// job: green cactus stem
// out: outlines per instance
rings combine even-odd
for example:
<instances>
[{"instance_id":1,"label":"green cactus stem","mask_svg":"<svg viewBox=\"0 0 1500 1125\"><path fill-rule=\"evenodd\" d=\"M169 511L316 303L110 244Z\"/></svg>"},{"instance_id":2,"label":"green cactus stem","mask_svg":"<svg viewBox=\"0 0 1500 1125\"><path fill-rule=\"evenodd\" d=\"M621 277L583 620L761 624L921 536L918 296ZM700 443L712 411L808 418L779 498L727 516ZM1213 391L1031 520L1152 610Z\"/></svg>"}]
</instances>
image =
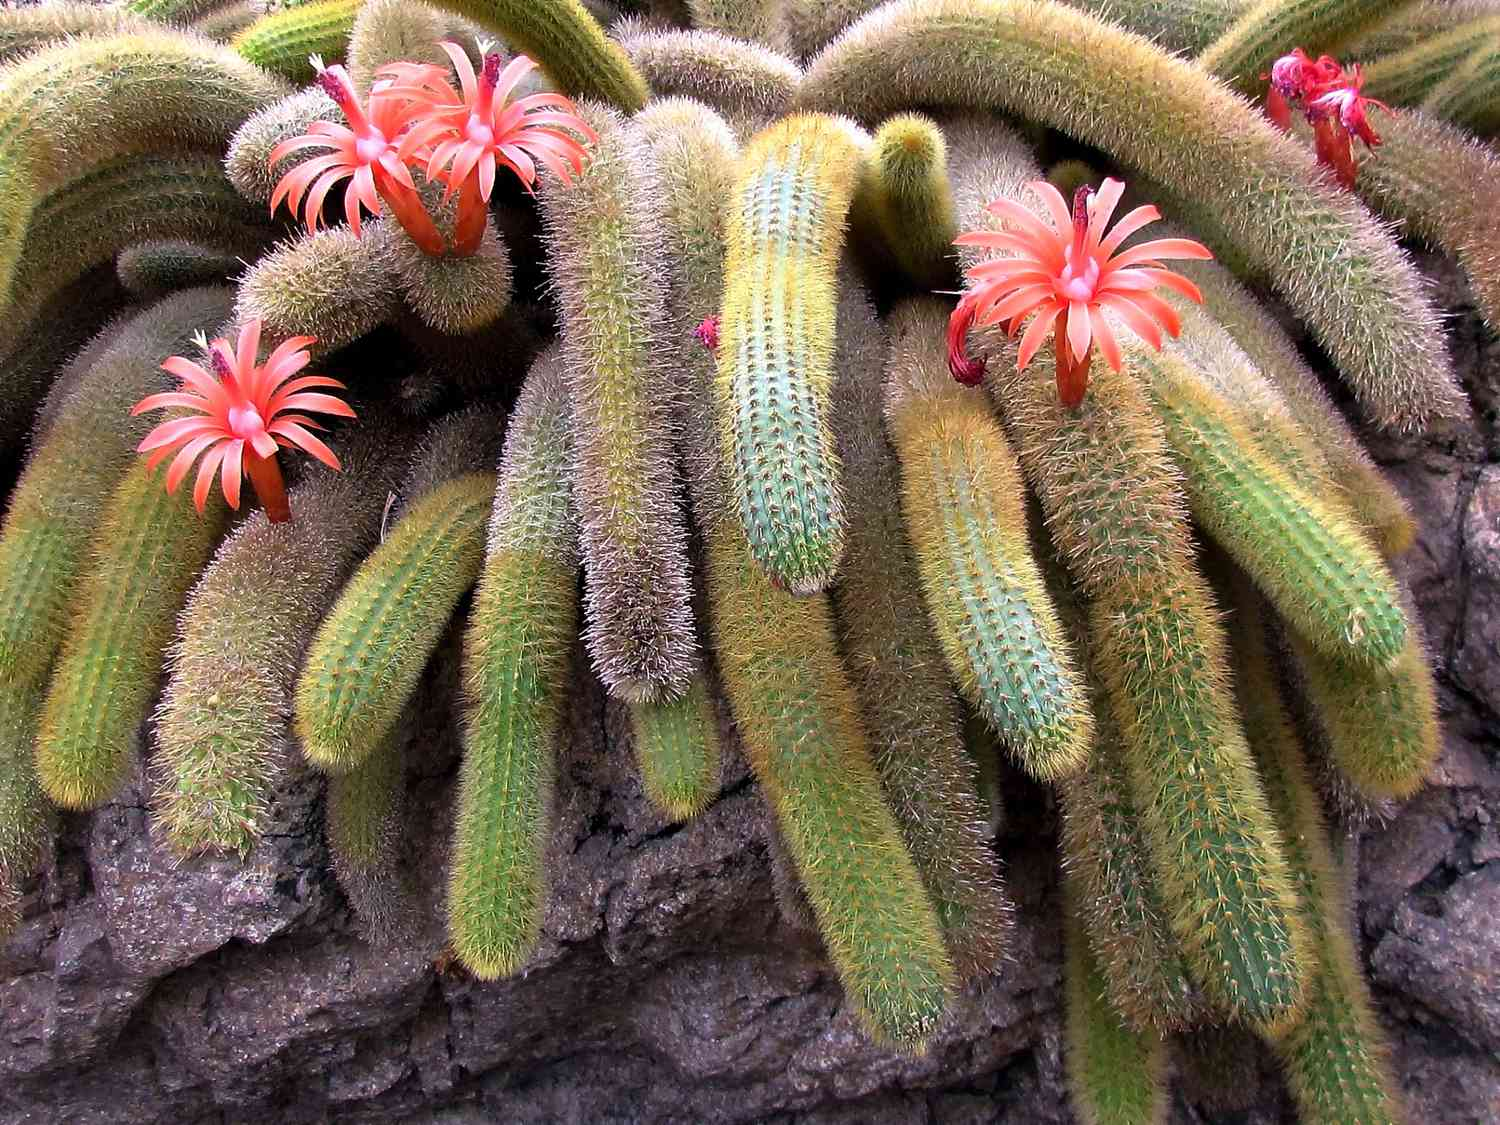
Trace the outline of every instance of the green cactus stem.
<instances>
[{"instance_id":1,"label":"green cactus stem","mask_svg":"<svg viewBox=\"0 0 1500 1125\"><path fill-rule=\"evenodd\" d=\"M864 291L852 278L842 278L839 312L834 424L847 474L849 531L847 572L832 591L841 651L864 718L881 783L935 909L960 979L969 980L993 972L1001 963L1011 915L989 844L989 809L980 805L971 763L966 754L960 712L948 680L942 649L927 627L919 573L901 521L899 469L882 427L884 334Z\"/></svg>"},{"instance_id":2,"label":"green cactus stem","mask_svg":"<svg viewBox=\"0 0 1500 1125\"><path fill-rule=\"evenodd\" d=\"M1500 34L1495 34L1474 51L1468 59L1430 93L1420 106L1424 112L1481 136L1490 136L1500 129Z\"/></svg>"},{"instance_id":3,"label":"green cactus stem","mask_svg":"<svg viewBox=\"0 0 1500 1125\"><path fill-rule=\"evenodd\" d=\"M1467 21L1438 34L1425 34L1403 49L1373 58L1362 70L1365 80L1363 92L1368 96L1396 106L1418 105L1436 88L1450 78L1457 78L1464 62L1486 45L1500 40L1500 14Z\"/></svg>"},{"instance_id":4,"label":"green cactus stem","mask_svg":"<svg viewBox=\"0 0 1500 1125\"><path fill-rule=\"evenodd\" d=\"M126 0L124 8L133 14L158 22L169 24L185 24L199 17L217 5L222 0Z\"/></svg>"},{"instance_id":5,"label":"green cactus stem","mask_svg":"<svg viewBox=\"0 0 1500 1125\"><path fill-rule=\"evenodd\" d=\"M1441 749L1435 690L1419 627L1408 599L1409 628L1405 646L1390 667L1373 668L1325 656L1294 632L1289 637L1301 674L1301 686L1313 707L1313 715L1330 757L1340 774L1362 793L1371 796L1405 798L1421 788Z\"/></svg>"},{"instance_id":6,"label":"green cactus stem","mask_svg":"<svg viewBox=\"0 0 1500 1125\"><path fill-rule=\"evenodd\" d=\"M784 17L784 0L687 0L687 5L694 27L766 46L779 51L787 49L787 34Z\"/></svg>"},{"instance_id":7,"label":"green cactus stem","mask_svg":"<svg viewBox=\"0 0 1500 1125\"><path fill-rule=\"evenodd\" d=\"M448 908L449 935L462 964L484 980L519 970L539 938L546 890L545 847L550 825L558 741L578 619L579 536L568 483L571 427L561 360L555 348L534 363L511 419L500 468L483 567L465 641L464 678L468 701Z\"/></svg>"},{"instance_id":8,"label":"green cactus stem","mask_svg":"<svg viewBox=\"0 0 1500 1125\"><path fill-rule=\"evenodd\" d=\"M867 208L882 238L907 276L924 288L934 288L950 280L954 274L953 241L957 231L946 171L946 146L941 132L932 120L917 114L902 114L886 120L877 131L860 194L861 208Z\"/></svg>"},{"instance_id":9,"label":"green cactus stem","mask_svg":"<svg viewBox=\"0 0 1500 1125\"><path fill-rule=\"evenodd\" d=\"M1266 639L1263 611L1247 582L1234 582L1236 610L1235 679L1240 705L1273 811L1277 817L1303 906L1303 915L1320 967L1312 986L1306 1015L1300 1024L1273 1044L1287 1071L1304 1122L1310 1125L1336 1125L1355 1121L1381 1125L1400 1125L1405 1119L1390 1071L1389 1054L1350 935L1352 913L1342 874L1329 846L1317 791L1310 778L1295 732L1279 697ZM1366 718L1367 726L1380 721L1373 713Z\"/></svg>"},{"instance_id":10,"label":"green cactus stem","mask_svg":"<svg viewBox=\"0 0 1500 1125\"><path fill-rule=\"evenodd\" d=\"M234 37L231 46L245 59L298 85L310 83L317 75L309 56L318 55L327 63L343 62L353 25L364 0L312 0L266 13Z\"/></svg>"},{"instance_id":11,"label":"green cactus stem","mask_svg":"<svg viewBox=\"0 0 1500 1125\"><path fill-rule=\"evenodd\" d=\"M1104 149L1185 197L1196 198L1215 223L1198 234L1224 237L1264 269L1328 350L1369 416L1383 426L1409 430L1464 413L1464 400L1443 350L1442 332L1420 277L1385 229L1344 193L1326 183L1309 155L1195 66L1131 34L1049 0L897 0L864 17L810 64L799 94L799 104L875 118L914 104L1002 109L1020 112Z\"/></svg>"},{"instance_id":12,"label":"green cactus stem","mask_svg":"<svg viewBox=\"0 0 1500 1125\"><path fill-rule=\"evenodd\" d=\"M1486 18L1495 14L1490 0L1417 0L1396 5L1389 15L1340 46L1339 58L1373 65L1375 60L1406 50L1426 41L1439 39L1472 20Z\"/></svg>"},{"instance_id":13,"label":"green cactus stem","mask_svg":"<svg viewBox=\"0 0 1500 1125\"><path fill-rule=\"evenodd\" d=\"M194 332L214 329L228 314L229 297L226 289L201 289L175 294L135 317L116 334L58 408L13 491L0 538L0 599L8 609L0 621L0 679L38 684L51 665L77 598L78 582L87 564L88 549L114 486L135 458L134 447L152 425L150 417L130 418L129 409L146 394L171 390L174 381L158 367L168 355L187 351Z\"/></svg>"},{"instance_id":14,"label":"green cactus stem","mask_svg":"<svg viewBox=\"0 0 1500 1125\"><path fill-rule=\"evenodd\" d=\"M484 537L495 486L492 465L502 424L493 412L479 411L459 415L436 424L400 492L404 503L381 542L357 570L316 632L297 683L294 725L307 759L330 773L344 773L359 766L395 726L460 599L477 580L484 551ZM436 480L427 462L437 459L453 474ZM417 476L430 478L420 492L412 486Z\"/></svg>"},{"instance_id":15,"label":"green cactus stem","mask_svg":"<svg viewBox=\"0 0 1500 1125\"><path fill-rule=\"evenodd\" d=\"M436 9L418 0L366 0L359 7L350 32L347 54L347 68L355 88L362 95L368 94L378 69L393 62L406 61L448 66L449 59L437 44L447 36L448 18Z\"/></svg>"},{"instance_id":16,"label":"green cactus stem","mask_svg":"<svg viewBox=\"0 0 1500 1125\"><path fill-rule=\"evenodd\" d=\"M877 6L882 0L784 0L785 16L789 45L795 57L804 58L814 54L835 38L846 27Z\"/></svg>"},{"instance_id":17,"label":"green cactus stem","mask_svg":"<svg viewBox=\"0 0 1500 1125\"><path fill-rule=\"evenodd\" d=\"M214 8L191 21L187 27L213 41L227 44L238 34L262 17L263 13L253 0L232 0L230 2Z\"/></svg>"},{"instance_id":18,"label":"green cactus stem","mask_svg":"<svg viewBox=\"0 0 1500 1125\"><path fill-rule=\"evenodd\" d=\"M244 198L252 203L268 206L279 179L314 153L302 152L283 157L273 166L268 155L282 142L305 133L309 125L316 121L344 122L336 102L320 87L315 86L275 100L247 117L230 138L224 166L227 177Z\"/></svg>"},{"instance_id":19,"label":"green cactus stem","mask_svg":"<svg viewBox=\"0 0 1500 1125\"><path fill-rule=\"evenodd\" d=\"M48 796L63 809L91 809L112 798L129 775L139 748L139 732L156 691L163 655L172 635L174 620L191 585L209 557L227 521L228 508L218 497L202 516L194 511L188 488L169 496L158 472L147 471L145 460L137 458L109 499L92 546L90 563L76 589L72 620L62 644L42 712L37 744L38 771Z\"/></svg>"},{"instance_id":20,"label":"green cactus stem","mask_svg":"<svg viewBox=\"0 0 1500 1125\"><path fill-rule=\"evenodd\" d=\"M1068 0L1073 6L1120 25L1149 39L1165 50L1191 56L1199 54L1228 30L1251 5L1254 0Z\"/></svg>"},{"instance_id":21,"label":"green cactus stem","mask_svg":"<svg viewBox=\"0 0 1500 1125\"><path fill-rule=\"evenodd\" d=\"M390 262L407 304L428 327L447 335L473 335L495 324L510 305L513 290L510 257L496 230L493 219L488 217L477 251L470 255L434 257L422 251L403 231L388 227Z\"/></svg>"},{"instance_id":22,"label":"green cactus stem","mask_svg":"<svg viewBox=\"0 0 1500 1125\"><path fill-rule=\"evenodd\" d=\"M0 680L0 941L7 937L19 922L20 886L39 866L52 832L53 810L41 788L33 751L42 696L41 681Z\"/></svg>"},{"instance_id":23,"label":"green cactus stem","mask_svg":"<svg viewBox=\"0 0 1500 1125\"><path fill-rule=\"evenodd\" d=\"M9 62L53 41L79 35L104 35L149 29L149 20L131 11L84 2L54 2L32 6L13 6L0 11L0 63Z\"/></svg>"},{"instance_id":24,"label":"green cactus stem","mask_svg":"<svg viewBox=\"0 0 1500 1125\"><path fill-rule=\"evenodd\" d=\"M1258 0L1245 6L1235 21L1197 56L1196 63L1247 97L1264 91L1262 76L1278 58L1299 45L1316 55L1327 45L1354 35L1389 15L1394 0Z\"/></svg>"},{"instance_id":25,"label":"green cactus stem","mask_svg":"<svg viewBox=\"0 0 1500 1125\"><path fill-rule=\"evenodd\" d=\"M399 724L380 739L378 746L350 771L329 777L324 829L336 876L362 925L367 939L377 944L386 944L406 935L415 890L410 876L401 870L402 816L406 724Z\"/></svg>"},{"instance_id":26,"label":"green cactus stem","mask_svg":"<svg viewBox=\"0 0 1500 1125\"><path fill-rule=\"evenodd\" d=\"M139 243L122 251L116 260L116 271L122 285L137 299L154 300L178 289L233 280L245 267L240 257L213 246L182 239L158 239Z\"/></svg>"},{"instance_id":27,"label":"green cactus stem","mask_svg":"<svg viewBox=\"0 0 1500 1125\"><path fill-rule=\"evenodd\" d=\"M616 34L621 47L644 76L655 97L692 97L725 114L741 133L752 134L788 111L801 78L801 69L789 59L766 48L714 32L662 29L652 25L630 24Z\"/></svg>"},{"instance_id":28,"label":"green cactus stem","mask_svg":"<svg viewBox=\"0 0 1500 1125\"><path fill-rule=\"evenodd\" d=\"M1071 1104L1083 1125L1164 1125L1168 1118L1167 1055L1166 1042L1155 1030L1138 1030L1126 1024L1110 1004L1104 978L1086 939L1074 894L1068 894L1064 920L1066 1031L1067 1035L1066 1068Z\"/></svg>"},{"instance_id":29,"label":"green cactus stem","mask_svg":"<svg viewBox=\"0 0 1500 1125\"><path fill-rule=\"evenodd\" d=\"M166 154L221 153L228 136L250 113L284 92L279 82L226 49L199 39L161 30L69 41L37 52L0 72L0 223L0 310L7 315L18 294L18 267L27 230L41 201L59 186L122 154L160 152Z\"/></svg>"},{"instance_id":30,"label":"green cactus stem","mask_svg":"<svg viewBox=\"0 0 1500 1125\"><path fill-rule=\"evenodd\" d=\"M341 442L342 473L311 466L289 496L294 519L270 524L262 510L252 513L223 542L189 594L169 655L169 678L157 718L155 820L169 846L181 854L217 849L247 854L258 838L273 788L288 766L287 737L296 672L314 631L357 559L369 549L378 534L385 497L394 480L397 459L387 456L392 434Z\"/></svg>"},{"instance_id":31,"label":"green cactus stem","mask_svg":"<svg viewBox=\"0 0 1500 1125\"><path fill-rule=\"evenodd\" d=\"M1406 624L1392 576L1355 521L1305 487L1259 447L1239 409L1197 378L1179 356L1132 348L1131 360L1145 377L1168 442L1183 472L1187 496L1195 518L1252 576L1283 616L1322 652L1335 659L1383 667L1395 659L1405 644Z\"/></svg>"},{"instance_id":32,"label":"green cactus stem","mask_svg":"<svg viewBox=\"0 0 1500 1125\"><path fill-rule=\"evenodd\" d=\"M722 762L717 723L706 676L699 671L681 697L671 701L630 703L629 710L635 755L647 795L655 805L674 821L687 820L703 809L717 792Z\"/></svg>"},{"instance_id":33,"label":"green cactus stem","mask_svg":"<svg viewBox=\"0 0 1500 1125\"><path fill-rule=\"evenodd\" d=\"M720 327L716 389L721 435L743 529L754 557L774 582L800 595L820 591L832 581L842 553L844 533L839 463L829 422L836 295L835 275L847 212L861 175L866 140L850 123L821 115L800 115L782 120L756 137L742 154L728 218L725 295Z\"/></svg>"},{"instance_id":34,"label":"green cactus stem","mask_svg":"<svg viewBox=\"0 0 1500 1125\"><path fill-rule=\"evenodd\" d=\"M240 320L262 319L266 336L279 339L304 334L316 337L315 355L335 350L369 333L395 314L399 306L396 257L392 247L401 231L388 229L383 218L364 222L361 237L342 225L292 237L261 257L240 279L235 313Z\"/></svg>"},{"instance_id":35,"label":"green cactus stem","mask_svg":"<svg viewBox=\"0 0 1500 1125\"><path fill-rule=\"evenodd\" d=\"M1351 507L1388 558L1406 551L1415 539L1416 525L1402 498L1373 461L1285 331L1254 296L1223 267L1213 262L1182 262L1177 268L1199 286L1205 297L1205 308L1215 323L1228 331L1262 376L1273 385L1300 430L1313 440L1328 468L1330 482L1347 496Z\"/></svg>"},{"instance_id":36,"label":"green cactus stem","mask_svg":"<svg viewBox=\"0 0 1500 1125\"><path fill-rule=\"evenodd\" d=\"M432 0L433 6L456 13L501 36L514 49L535 59L568 95L604 101L627 113L640 109L651 95L645 81L619 46L613 43L579 0Z\"/></svg>"},{"instance_id":37,"label":"green cactus stem","mask_svg":"<svg viewBox=\"0 0 1500 1125\"><path fill-rule=\"evenodd\" d=\"M549 179L540 199L549 248L549 272L561 306L563 351L575 428L573 481L585 564L586 643L606 689L625 702L670 699L682 695L699 666L691 606L691 576L684 514L676 499L672 412L673 378L663 346L667 289L661 268L664 252L658 186L648 145L640 131L609 110L585 110L600 135L587 170L569 186Z\"/></svg>"},{"instance_id":38,"label":"green cactus stem","mask_svg":"<svg viewBox=\"0 0 1500 1125\"><path fill-rule=\"evenodd\" d=\"M13 346L30 334L42 309L68 285L113 259L122 250L143 239L184 237L198 240L235 255L253 257L272 236L264 216L238 196L223 175L217 156L129 156L99 165L52 191L35 207L13 275L16 288L0 331L0 351Z\"/></svg>"},{"instance_id":39,"label":"green cactus stem","mask_svg":"<svg viewBox=\"0 0 1500 1125\"><path fill-rule=\"evenodd\" d=\"M945 346L948 308L936 300L903 302L892 314L892 348L887 370L885 413L900 462L902 509L919 570L927 608L949 668L965 698L987 719L1020 765L1039 780L1056 780L1083 768L1092 736L1092 721L1086 693L1069 645L1029 548L1021 471L984 396L956 384L947 370Z\"/></svg>"}]
</instances>

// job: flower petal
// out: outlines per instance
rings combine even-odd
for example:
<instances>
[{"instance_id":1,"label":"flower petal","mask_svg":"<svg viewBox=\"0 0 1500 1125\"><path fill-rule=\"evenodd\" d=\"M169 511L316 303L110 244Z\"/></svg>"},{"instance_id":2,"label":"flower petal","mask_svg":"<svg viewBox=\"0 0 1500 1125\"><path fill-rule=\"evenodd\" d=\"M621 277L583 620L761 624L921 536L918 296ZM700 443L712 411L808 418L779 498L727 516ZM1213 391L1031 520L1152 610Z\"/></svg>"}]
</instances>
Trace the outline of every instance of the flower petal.
<instances>
[{"instance_id":1,"label":"flower petal","mask_svg":"<svg viewBox=\"0 0 1500 1125\"><path fill-rule=\"evenodd\" d=\"M169 468L165 478L165 487L168 494L174 494L194 462L203 451L222 439L220 435L203 435L187 443L177 454Z\"/></svg>"},{"instance_id":2,"label":"flower petal","mask_svg":"<svg viewBox=\"0 0 1500 1125\"><path fill-rule=\"evenodd\" d=\"M1067 333L1069 347L1074 361L1081 363L1088 355L1092 336L1087 302L1073 301L1069 303Z\"/></svg>"},{"instance_id":3,"label":"flower petal","mask_svg":"<svg viewBox=\"0 0 1500 1125\"><path fill-rule=\"evenodd\" d=\"M268 433L286 438L290 442L335 470L341 469L340 462L331 449L301 425L283 417L268 427Z\"/></svg>"},{"instance_id":4,"label":"flower petal","mask_svg":"<svg viewBox=\"0 0 1500 1125\"><path fill-rule=\"evenodd\" d=\"M238 511L242 476L242 462L245 443L242 439L225 444L220 476L221 485L226 501L233 510Z\"/></svg>"},{"instance_id":5,"label":"flower petal","mask_svg":"<svg viewBox=\"0 0 1500 1125\"><path fill-rule=\"evenodd\" d=\"M207 452L200 464L193 494L193 501L196 509L201 515L215 475L223 459L226 444L220 444Z\"/></svg>"},{"instance_id":6,"label":"flower petal","mask_svg":"<svg viewBox=\"0 0 1500 1125\"><path fill-rule=\"evenodd\" d=\"M1048 332L1062 311L1062 305L1056 303L1040 309L1037 316L1030 323L1021 339L1018 357L1018 370L1024 370L1044 341Z\"/></svg>"}]
</instances>

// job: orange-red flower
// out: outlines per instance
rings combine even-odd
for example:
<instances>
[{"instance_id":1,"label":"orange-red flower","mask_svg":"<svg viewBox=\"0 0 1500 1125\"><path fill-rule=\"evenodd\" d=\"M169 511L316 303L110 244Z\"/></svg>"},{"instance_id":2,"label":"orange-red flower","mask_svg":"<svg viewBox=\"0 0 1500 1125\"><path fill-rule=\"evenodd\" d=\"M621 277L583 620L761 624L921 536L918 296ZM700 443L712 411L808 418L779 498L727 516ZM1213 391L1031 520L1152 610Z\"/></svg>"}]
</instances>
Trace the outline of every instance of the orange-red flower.
<instances>
[{"instance_id":1,"label":"orange-red flower","mask_svg":"<svg viewBox=\"0 0 1500 1125\"><path fill-rule=\"evenodd\" d=\"M318 71L317 81L344 113L348 126L326 121L313 122L304 134L278 144L268 156L272 166L290 154L313 147L332 150L303 161L280 179L270 200L273 214L284 198L294 215L306 196L303 218L308 230L317 231L327 194L342 180L349 179L344 195L344 210L350 229L359 236L361 207L379 216L383 199L416 243L428 254L443 254L446 243L423 207L398 145L415 121L412 100L381 85L372 91L365 106L361 105L344 66L325 66L313 55Z\"/></svg>"},{"instance_id":2,"label":"orange-red flower","mask_svg":"<svg viewBox=\"0 0 1500 1125\"><path fill-rule=\"evenodd\" d=\"M1335 60L1326 54L1312 61L1300 47L1277 60L1268 76L1270 82L1266 105L1267 116L1284 131L1290 128L1292 102L1300 103L1304 115L1313 128L1316 154L1320 163L1332 169L1340 184L1352 190L1358 172L1352 144L1356 136L1372 149L1382 142L1368 118L1368 105L1390 111L1386 104L1361 94L1364 78L1358 63L1347 71Z\"/></svg>"},{"instance_id":3,"label":"orange-red flower","mask_svg":"<svg viewBox=\"0 0 1500 1125\"><path fill-rule=\"evenodd\" d=\"M311 391L315 388L344 388L338 380L312 374L294 378L310 361L306 348L316 341L311 337L292 337L278 346L263 365L255 363L262 323L251 319L240 331L237 350L221 337L206 346L211 370L181 356L171 356L160 366L182 381L177 391L148 396L131 409L133 415L156 409L175 407L200 412L157 424L136 449L149 455L148 470L175 453L164 483L172 494L201 455L193 497L197 511L202 512L217 472L228 505L238 511L242 474L247 475L270 519L276 523L290 518L285 488L276 458L278 446L298 447L334 469L341 468L335 453L310 431L323 428L301 410L352 418L355 412L338 397Z\"/></svg>"},{"instance_id":4,"label":"orange-red flower","mask_svg":"<svg viewBox=\"0 0 1500 1125\"><path fill-rule=\"evenodd\" d=\"M401 158L410 159L427 150L427 176L446 180L448 196L461 192L454 239L456 253L472 253L478 246L498 168L507 167L532 191L540 164L566 182L583 171L587 151L580 138L597 142L596 132L579 116L573 102L559 93L539 93L509 101L517 86L537 64L522 54L503 67L500 54L481 44L485 56L477 76L466 52L455 42L439 44L450 57L461 84L461 96L438 74L418 72L411 64L396 64L381 71L395 80L392 91L410 99L418 107L419 119L400 141Z\"/></svg>"},{"instance_id":5,"label":"orange-red flower","mask_svg":"<svg viewBox=\"0 0 1500 1125\"><path fill-rule=\"evenodd\" d=\"M1051 227L1018 203L1003 199L992 202L987 209L1005 221L1007 229L996 232L965 232L954 243L1007 252L970 268L965 274L970 283L950 321L949 366L959 382L974 383L983 368L964 354L968 328L1004 322L1013 337L1030 317L1020 348L1017 366L1024 369L1054 327L1058 392L1065 407L1076 408L1085 396L1092 346L1096 341L1107 363L1117 371L1123 364L1119 345L1105 312L1113 312L1130 332L1160 350L1162 328L1175 337L1180 332L1180 320L1171 306L1152 291L1163 285L1201 303L1202 296L1192 282L1160 266L1160 259L1209 259L1213 255L1198 242L1180 238L1155 239L1120 252L1123 241L1161 216L1154 206L1138 206L1123 217L1107 235L1105 230L1124 191L1123 182L1107 178L1097 193L1081 186L1075 195L1071 213L1062 195L1046 181L1028 184L1051 214Z\"/></svg>"}]
</instances>

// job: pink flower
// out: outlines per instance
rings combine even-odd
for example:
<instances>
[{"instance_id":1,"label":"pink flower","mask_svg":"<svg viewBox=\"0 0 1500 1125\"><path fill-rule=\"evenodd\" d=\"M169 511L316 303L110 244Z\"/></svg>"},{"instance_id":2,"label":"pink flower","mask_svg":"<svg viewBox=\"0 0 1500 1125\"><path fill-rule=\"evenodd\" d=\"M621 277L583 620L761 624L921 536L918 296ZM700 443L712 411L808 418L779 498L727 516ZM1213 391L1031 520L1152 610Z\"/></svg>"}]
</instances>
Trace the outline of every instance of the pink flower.
<instances>
[{"instance_id":1,"label":"pink flower","mask_svg":"<svg viewBox=\"0 0 1500 1125\"><path fill-rule=\"evenodd\" d=\"M694 329L694 335L708 350L716 352L719 346L720 334L720 317L716 315L707 317Z\"/></svg>"},{"instance_id":2,"label":"pink flower","mask_svg":"<svg viewBox=\"0 0 1500 1125\"><path fill-rule=\"evenodd\" d=\"M1304 116L1313 127L1316 154L1320 163L1332 169L1338 181L1348 190L1354 187L1357 168L1352 141L1357 136L1370 149L1382 143L1369 120L1366 107L1372 105L1388 110L1384 103L1362 96L1363 75L1357 63L1346 73L1337 61L1326 55L1311 61L1300 47L1275 62L1269 76L1266 113L1284 131L1291 127L1291 102L1300 102Z\"/></svg>"},{"instance_id":3,"label":"pink flower","mask_svg":"<svg viewBox=\"0 0 1500 1125\"><path fill-rule=\"evenodd\" d=\"M420 119L403 138L399 151L406 160L423 150L431 150L426 164L429 178L440 176L448 182L447 196L461 190L455 238L457 254L477 250L498 168L509 168L529 191L534 189L538 163L566 182L583 171L587 150L579 138L597 142L597 134L578 114L573 102L558 93L540 93L509 101L517 86L537 64L522 54L503 67L501 55L481 44L484 56L481 70L477 76L466 52L455 42L439 44L450 57L461 84L461 96L444 80L414 73L409 63L382 70L398 82L393 88L420 107Z\"/></svg>"},{"instance_id":4,"label":"pink flower","mask_svg":"<svg viewBox=\"0 0 1500 1125\"><path fill-rule=\"evenodd\" d=\"M148 470L176 452L165 480L167 491L173 494L195 461L202 455L193 496L196 509L201 513L217 472L228 506L238 511L242 472L248 476L271 521L282 522L290 517L285 488L276 459L278 446L298 447L336 470L341 467L335 454L310 431L324 428L299 410L353 418L355 412L338 397L309 391L317 386L342 389L343 384L327 377L311 375L292 378L310 362L307 347L316 341L311 337L294 337L277 346L263 366L255 363L262 321L252 319L240 331L237 350L221 337L206 345L212 370L180 356L169 357L161 367L182 381L177 391L147 396L130 411L133 415L170 406L195 411L202 415L173 418L154 427L136 449L149 455Z\"/></svg>"},{"instance_id":5,"label":"pink flower","mask_svg":"<svg viewBox=\"0 0 1500 1125\"><path fill-rule=\"evenodd\" d=\"M1341 83L1312 98L1307 109L1310 116L1316 113L1337 115L1341 125L1348 133L1358 137L1371 149L1381 143L1381 138L1374 132L1365 108L1372 105L1390 113L1389 107L1382 102L1363 96L1361 92L1364 79L1359 64L1354 64Z\"/></svg>"},{"instance_id":6,"label":"pink flower","mask_svg":"<svg viewBox=\"0 0 1500 1125\"><path fill-rule=\"evenodd\" d=\"M1117 253L1124 240L1161 216L1154 206L1139 206L1124 216L1106 236L1105 229L1123 193L1124 183L1107 178L1097 193L1080 186L1071 212L1058 190L1044 181L1028 185L1051 213L1051 227L1014 201L996 199L987 209L1007 222L1006 231L961 233L954 244L1006 251L1008 256L988 259L965 272L970 284L949 322L949 368L960 382L975 381L984 368L965 356L965 338L969 327L1005 322L1012 337L1031 318L1021 342L1017 366L1023 371L1053 328L1060 400L1070 409L1080 405L1085 394L1092 347L1095 342L1113 370L1120 370L1123 361L1115 334L1104 314L1111 310L1132 333L1159 350L1162 328L1175 337L1181 326L1174 309L1152 291L1163 285L1201 303L1201 294L1191 282L1161 266L1159 259L1209 259L1212 253L1195 241L1178 238L1156 239Z\"/></svg>"},{"instance_id":7,"label":"pink flower","mask_svg":"<svg viewBox=\"0 0 1500 1125\"><path fill-rule=\"evenodd\" d=\"M344 210L349 226L357 237L360 232L361 206L375 216L381 214L383 199L416 243L428 254L442 254L447 247L422 205L398 144L414 122L411 99L378 87L372 91L366 106L360 104L346 70L340 65L326 66L314 55L318 83L342 110L349 126L325 121L312 122L307 133L278 144L268 156L273 166L287 155L310 148L332 150L302 162L280 179L270 200L273 214L284 198L294 215L306 196L303 218L309 231L317 230L326 196L342 180L349 179L344 195Z\"/></svg>"}]
</instances>

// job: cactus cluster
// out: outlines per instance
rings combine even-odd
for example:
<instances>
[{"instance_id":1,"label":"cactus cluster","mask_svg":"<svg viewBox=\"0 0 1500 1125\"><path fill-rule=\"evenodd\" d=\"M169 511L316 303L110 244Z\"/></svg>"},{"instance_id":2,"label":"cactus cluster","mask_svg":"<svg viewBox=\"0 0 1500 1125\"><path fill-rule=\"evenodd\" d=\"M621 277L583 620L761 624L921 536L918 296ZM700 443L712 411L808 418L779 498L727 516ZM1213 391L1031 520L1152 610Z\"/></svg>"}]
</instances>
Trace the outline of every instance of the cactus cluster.
<instances>
[{"instance_id":1,"label":"cactus cluster","mask_svg":"<svg viewBox=\"0 0 1500 1125\"><path fill-rule=\"evenodd\" d=\"M1440 313L1391 224L1456 256L1491 327L1500 323L1500 223L1492 206L1496 17L1458 5L1329 0L1065 4L1055 0L691 0L678 26L574 0L319 0L262 14L230 2L135 0L120 11L63 3L0 12L0 419L36 419L0 538L0 933L29 912L55 809L92 810L135 787L172 850L250 852L282 788L321 773L333 866L371 940L404 941L414 900L402 862L406 748L423 671L462 617L462 749L447 879L447 926L455 958L482 980L523 970L542 940L552 820L570 689L586 665L625 712L642 789L665 821L712 806L726 756L743 751L768 806L779 889L816 925L853 1011L876 1040L921 1051L964 981L1005 970L1010 907L994 850L996 747L1060 796L1069 1071L1084 1120L1153 1123L1164 1114L1171 1033L1246 1025L1274 1045L1307 1121L1399 1121L1400 1108L1359 966L1321 790L1401 799L1421 787L1440 747L1434 690L1414 605L1395 564L1416 525L1255 285L1268 281L1323 347L1370 425L1424 433L1469 409L1446 358ZM134 451L148 429L130 406L172 388L161 365L193 339L252 324L347 384L357 418L331 422L341 465L289 464L290 522L169 491ZM1145 325L1127 309L1099 312L1092 378L1064 311L1054 343L976 327L977 360L955 367L951 291L1028 223L1083 238L1087 215L1032 191L1045 160L1082 209L1107 171L1220 256L1188 263ZM1304 132L1278 133L1244 97L1293 48L1335 51L1364 65L1384 143L1361 155L1352 193L1325 172ZM579 137L509 150L444 99L486 97L503 78L514 112ZM453 135L419 158L359 120L360 106L405 96ZM309 197L302 231L269 209L285 176ZM1082 371L1081 400L1060 401L1053 365ZM337 160L317 140L347 126L363 132ZM357 146L400 152L401 180Z\"/></svg>"}]
</instances>

